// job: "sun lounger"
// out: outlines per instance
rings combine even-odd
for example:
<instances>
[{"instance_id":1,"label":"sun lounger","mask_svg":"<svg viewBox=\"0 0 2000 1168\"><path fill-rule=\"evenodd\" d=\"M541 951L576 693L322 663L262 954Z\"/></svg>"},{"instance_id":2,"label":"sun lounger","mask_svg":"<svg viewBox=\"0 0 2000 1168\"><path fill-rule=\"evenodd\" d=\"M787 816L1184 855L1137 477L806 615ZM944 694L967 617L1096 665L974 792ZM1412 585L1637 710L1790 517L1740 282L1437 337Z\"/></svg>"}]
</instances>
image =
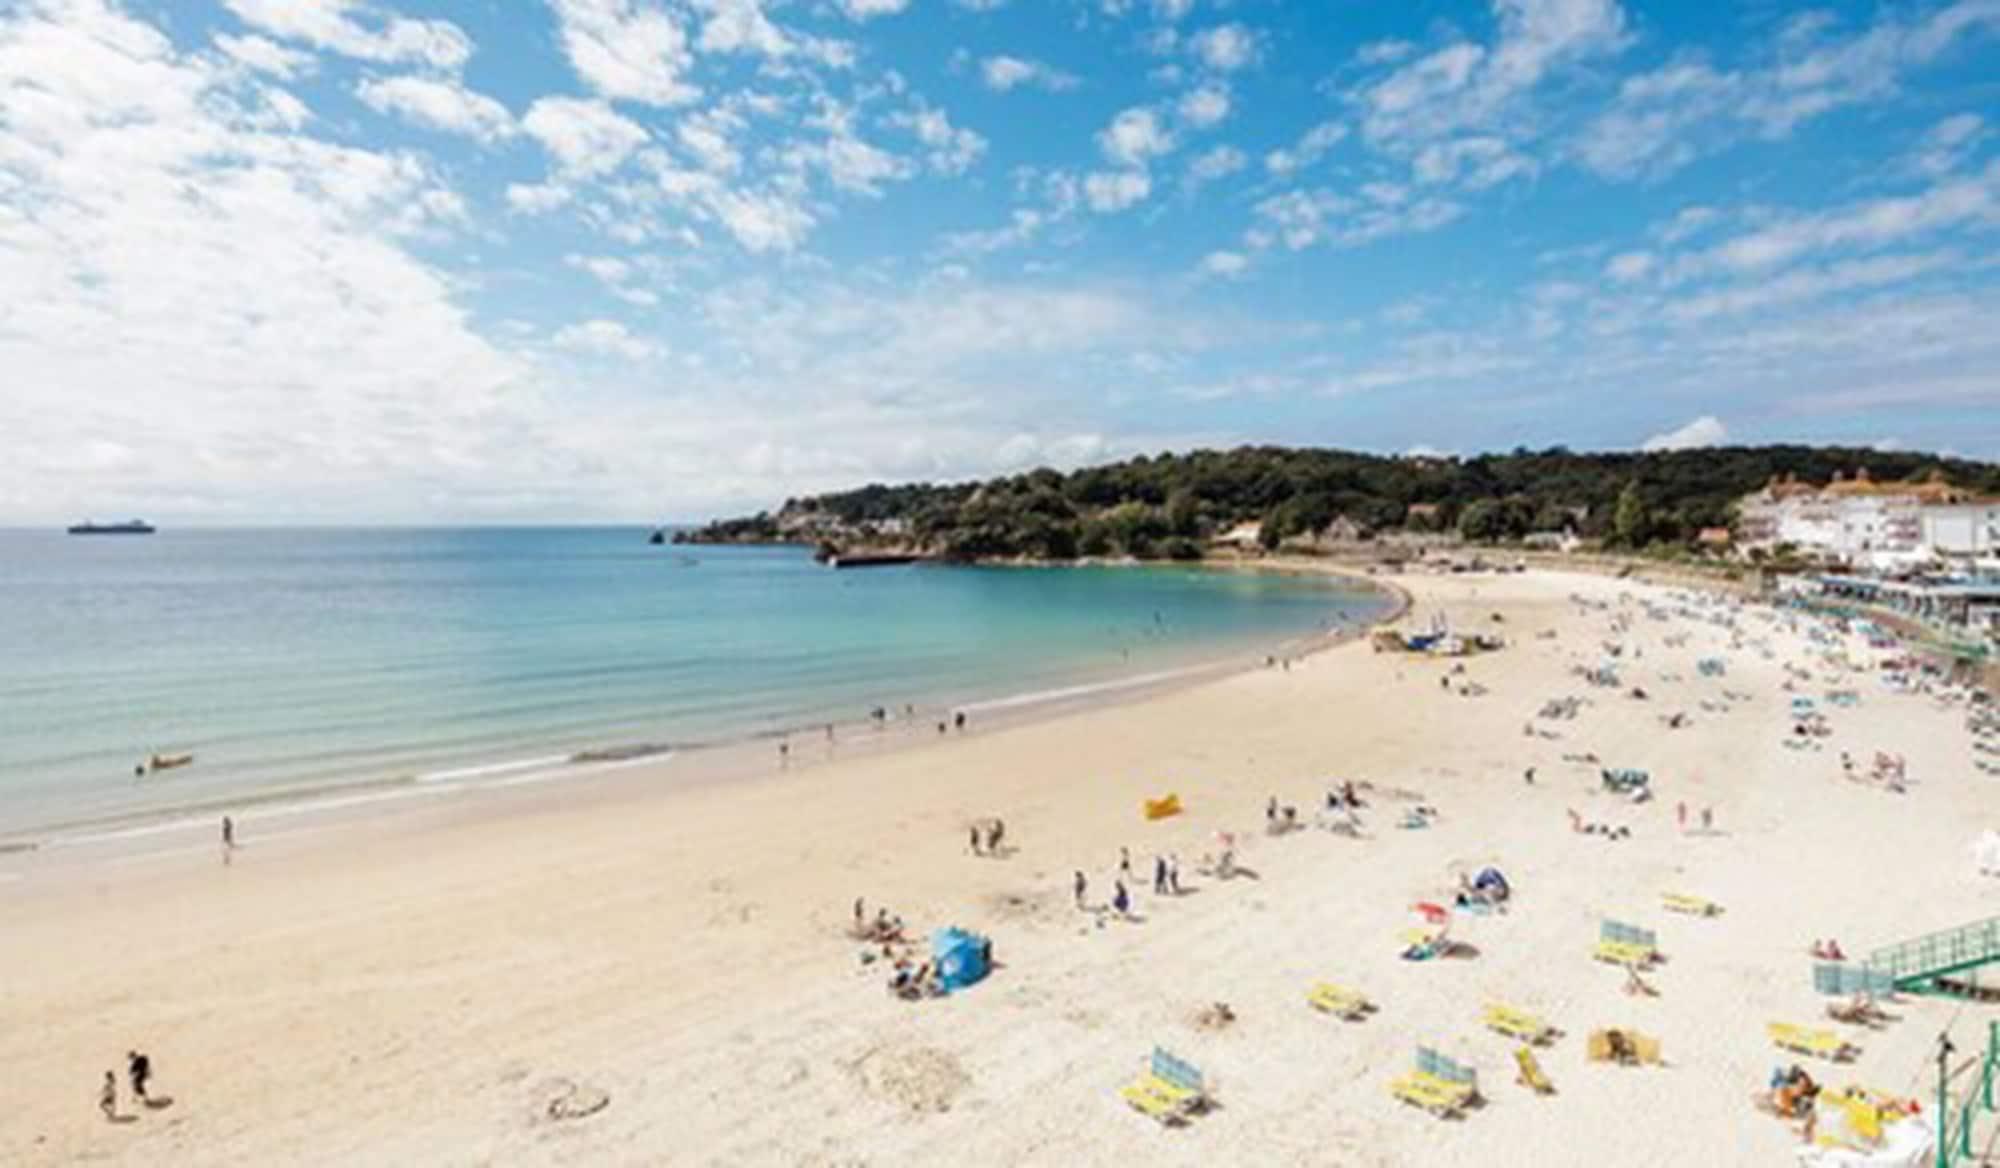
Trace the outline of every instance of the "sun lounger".
<instances>
[{"instance_id":1,"label":"sun lounger","mask_svg":"<svg viewBox=\"0 0 2000 1168\"><path fill-rule=\"evenodd\" d=\"M1363 993L1330 983L1321 982L1313 985L1306 996L1308 1004L1314 1009L1352 1021L1362 1019L1376 1008Z\"/></svg>"},{"instance_id":2,"label":"sun lounger","mask_svg":"<svg viewBox=\"0 0 2000 1168\"><path fill-rule=\"evenodd\" d=\"M1554 1087L1543 1071L1532 1049L1527 1046L1517 1048L1515 1055L1518 1071L1518 1081L1539 1094L1548 1095L1554 1093Z\"/></svg>"},{"instance_id":3,"label":"sun lounger","mask_svg":"<svg viewBox=\"0 0 2000 1168\"><path fill-rule=\"evenodd\" d=\"M1799 1025L1784 1023L1768 1023L1767 1032L1776 1046L1788 1050L1833 1061L1844 1061L1859 1053L1859 1048L1847 1042L1833 1031L1822 1029L1814 1030Z\"/></svg>"},{"instance_id":4,"label":"sun lounger","mask_svg":"<svg viewBox=\"0 0 2000 1168\"><path fill-rule=\"evenodd\" d=\"M1515 1038L1530 1045L1539 1045L1549 1041L1555 1036L1555 1029L1542 1018L1500 1003L1490 1003L1483 1010L1482 1021L1487 1027L1509 1037Z\"/></svg>"},{"instance_id":5,"label":"sun lounger","mask_svg":"<svg viewBox=\"0 0 2000 1168\"><path fill-rule=\"evenodd\" d=\"M1153 1051L1147 1070L1130 1084L1121 1089L1121 1095L1129 1105L1163 1124L1178 1123L1204 1106L1207 1099L1207 1089L1201 1071L1157 1046Z\"/></svg>"},{"instance_id":6,"label":"sun lounger","mask_svg":"<svg viewBox=\"0 0 2000 1168\"><path fill-rule=\"evenodd\" d=\"M1723 911L1720 905L1706 899L1679 893L1667 892L1662 894L1662 903L1667 910L1695 916L1707 917L1720 915Z\"/></svg>"},{"instance_id":7,"label":"sun lounger","mask_svg":"<svg viewBox=\"0 0 2000 1168\"><path fill-rule=\"evenodd\" d=\"M1395 1097L1442 1118L1455 1116L1478 1100L1475 1072L1427 1047L1418 1047L1415 1070L1390 1082L1390 1091Z\"/></svg>"}]
</instances>

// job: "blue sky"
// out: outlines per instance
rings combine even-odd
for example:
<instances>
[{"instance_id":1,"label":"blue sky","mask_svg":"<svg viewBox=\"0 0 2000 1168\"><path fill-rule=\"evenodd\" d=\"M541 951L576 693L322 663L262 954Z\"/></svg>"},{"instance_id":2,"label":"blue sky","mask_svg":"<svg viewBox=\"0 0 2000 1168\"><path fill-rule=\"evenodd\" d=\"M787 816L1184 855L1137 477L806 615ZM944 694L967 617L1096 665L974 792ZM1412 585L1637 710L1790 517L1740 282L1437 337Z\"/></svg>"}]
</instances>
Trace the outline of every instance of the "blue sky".
<instances>
[{"instance_id":1,"label":"blue sky","mask_svg":"<svg viewBox=\"0 0 2000 1168\"><path fill-rule=\"evenodd\" d=\"M695 516L872 479L962 477L1192 446L1267 441L1402 452L1811 440L2000 455L2000 0L1798 6L1586 0L1297 4L1220 0L0 0L0 522L128 513L211 522L610 519Z\"/></svg>"}]
</instances>

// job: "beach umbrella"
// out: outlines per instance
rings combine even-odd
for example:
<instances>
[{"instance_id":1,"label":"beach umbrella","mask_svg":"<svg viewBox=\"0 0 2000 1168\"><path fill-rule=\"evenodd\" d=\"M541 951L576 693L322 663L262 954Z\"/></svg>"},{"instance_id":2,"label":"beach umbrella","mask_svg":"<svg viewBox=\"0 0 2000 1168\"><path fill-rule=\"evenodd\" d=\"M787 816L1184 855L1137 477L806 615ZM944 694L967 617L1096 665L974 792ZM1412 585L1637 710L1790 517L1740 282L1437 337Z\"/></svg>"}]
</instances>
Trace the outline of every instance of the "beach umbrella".
<instances>
[{"instance_id":1,"label":"beach umbrella","mask_svg":"<svg viewBox=\"0 0 2000 1168\"><path fill-rule=\"evenodd\" d=\"M1443 924L1449 920L1449 910L1440 905L1430 902L1419 902L1411 906L1412 910L1416 912L1429 922L1433 924Z\"/></svg>"}]
</instances>

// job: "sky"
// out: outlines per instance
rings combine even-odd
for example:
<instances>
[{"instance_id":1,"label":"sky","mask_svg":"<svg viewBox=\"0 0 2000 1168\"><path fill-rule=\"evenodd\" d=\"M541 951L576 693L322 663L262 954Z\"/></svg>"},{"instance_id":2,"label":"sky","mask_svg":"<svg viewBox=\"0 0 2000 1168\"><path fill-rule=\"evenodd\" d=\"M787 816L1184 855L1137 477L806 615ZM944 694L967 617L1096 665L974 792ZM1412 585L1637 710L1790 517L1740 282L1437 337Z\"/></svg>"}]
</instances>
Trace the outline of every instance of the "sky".
<instances>
[{"instance_id":1,"label":"sky","mask_svg":"<svg viewBox=\"0 0 2000 1168\"><path fill-rule=\"evenodd\" d=\"M1426 455L1530 447L1632 450L1800 440L2000 456L2000 0L1705 4L1624 0L0 0L0 524L135 515L181 523L618 521L696 518L873 480L952 479L1253 441Z\"/></svg>"}]
</instances>

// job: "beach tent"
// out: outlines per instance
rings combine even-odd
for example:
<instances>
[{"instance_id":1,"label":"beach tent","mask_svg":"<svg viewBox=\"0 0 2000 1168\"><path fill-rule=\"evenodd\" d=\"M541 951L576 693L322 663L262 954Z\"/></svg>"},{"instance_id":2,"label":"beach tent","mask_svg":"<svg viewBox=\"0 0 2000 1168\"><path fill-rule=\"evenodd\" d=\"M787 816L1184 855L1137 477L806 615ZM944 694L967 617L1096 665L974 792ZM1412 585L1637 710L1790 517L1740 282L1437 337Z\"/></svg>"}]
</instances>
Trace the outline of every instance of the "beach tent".
<instances>
[{"instance_id":1,"label":"beach tent","mask_svg":"<svg viewBox=\"0 0 2000 1168\"><path fill-rule=\"evenodd\" d=\"M937 930L932 939L932 955L938 983L947 992L968 987L983 979L989 971L990 943L987 938L955 927Z\"/></svg>"},{"instance_id":2,"label":"beach tent","mask_svg":"<svg viewBox=\"0 0 2000 1168\"><path fill-rule=\"evenodd\" d=\"M1511 893L1510 885L1502 873L1497 868L1487 867L1480 871L1473 881L1474 890L1496 892L1498 899L1504 900L1509 898Z\"/></svg>"}]
</instances>

